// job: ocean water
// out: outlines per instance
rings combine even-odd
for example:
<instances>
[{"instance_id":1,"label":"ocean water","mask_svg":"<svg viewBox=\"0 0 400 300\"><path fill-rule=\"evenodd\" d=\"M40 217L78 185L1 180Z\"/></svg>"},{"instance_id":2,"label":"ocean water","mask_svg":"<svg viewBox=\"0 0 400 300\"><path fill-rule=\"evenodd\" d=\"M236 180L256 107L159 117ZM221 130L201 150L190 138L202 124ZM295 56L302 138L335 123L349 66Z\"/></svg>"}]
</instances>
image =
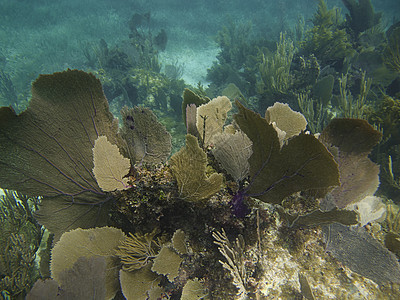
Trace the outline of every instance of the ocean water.
<instances>
[{"instance_id":1,"label":"ocean water","mask_svg":"<svg viewBox=\"0 0 400 300\"><path fill-rule=\"evenodd\" d=\"M102 0L98 1L0 0L0 299L284 299L400 299L400 269L400 2L395 0L292 0L262 1Z\"/></svg>"}]
</instances>

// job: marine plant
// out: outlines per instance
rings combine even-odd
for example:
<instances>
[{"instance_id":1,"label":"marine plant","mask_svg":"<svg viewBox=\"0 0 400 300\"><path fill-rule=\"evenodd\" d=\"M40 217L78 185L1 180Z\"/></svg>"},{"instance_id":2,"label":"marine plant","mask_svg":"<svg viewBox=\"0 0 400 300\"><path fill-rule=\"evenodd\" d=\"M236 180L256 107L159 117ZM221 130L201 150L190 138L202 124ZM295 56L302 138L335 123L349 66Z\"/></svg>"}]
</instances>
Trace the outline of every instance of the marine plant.
<instances>
[{"instance_id":1,"label":"marine plant","mask_svg":"<svg viewBox=\"0 0 400 300\"><path fill-rule=\"evenodd\" d=\"M23 299L26 294L40 275L38 268L35 263L36 255L40 245L44 231L33 216L33 212L38 208L39 199L22 195L18 193L5 190L5 194L1 196L0 201L0 291L2 296L8 296L14 299Z\"/></svg>"},{"instance_id":2,"label":"marine plant","mask_svg":"<svg viewBox=\"0 0 400 300\"><path fill-rule=\"evenodd\" d=\"M162 242L159 238L155 239L154 237L157 233L154 229L152 233L147 233L143 235L130 233L128 237L123 241L121 243L115 251L116 255L120 258L123 265L122 269L126 271L131 271L139 269L143 267L152 261L160 250Z\"/></svg>"},{"instance_id":3,"label":"marine plant","mask_svg":"<svg viewBox=\"0 0 400 300\"><path fill-rule=\"evenodd\" d=\"M307 120L308 127L312 133L320 133L327 124L326 115L327 114L326 107L321 102L317 101L310 97L309 93L298 93L297 96L298 103L300 110Z\"/></svg>"},{"instance_id":4,"label":"marine plant","mask_svg":"<svg viewBox=\"0 0 400 300\"><path fill-rule=\"evenodd\" d=\"M308 54L313 54L317 57L318 61L322 62L324 65L342 61L354 52L352 46L350 37L344 28L342 28L343 21L341 17L340 10L337 8L328 9L325 0L318 0L318 10L314 15L312 21L314 26L306 33L306 39L300 44L302 45L301 50Z\"/></svg>"},{"instance_id":5,"label":"marine plant","mask_svg":"<svg viewBox=\"0 0 400 300\"><path fill-rule=\"evenodd\" d=\"M349 11L350 15L346 15L346 21L349 27L354 31L355 35L357 35L362 32L366 30L371 28L379 23L382 15L382 13L375 13L372 5L371 0L341 0L345 6Z\"/></svg>"},{"instance_id":6,"label":"marine plant","mask_svg":"<svg viewBox=\"0 0 400 300\"><path fill-rule=\"evenodd\" d=\"M290 72L291 65L295 51L295 48L292 41L288 38L286 34L282 33L281 32L279 41L276 45L276 51L270 58L263 54L262 57L262 61L259 66L259 70L261 79L259 83L259 93L268 95L275 97L287 93L292 84L292 76Z\"/></svg>"},{"instance_id":7,"label":"marine plant","mask_svg":"<svg viewBox=\"0 0 400 300\"><path fill-rule=\"evenodd\" d=\"M382 131L383 135L382 141L377 149L373 154L374 159L380 164L381 170L380 177L381 181L380 190L388 197L398 203L399 179L399 159L400 155L399 139L400 137L399 132L400 124L399 120L400 114L400 101L397 99L385 94L381 96L380 102L375 110L370 114L369 121L376 126Z\"/></svg>"},{"instance_id":8,"label":"marine plant","mask_svg":"<svg viewBox=\"0 0 400 300\"><path fill-rule=\"evenodd\" d=\"M395 28L390 34L388 38L388 43L384 52L384 60L386 65L392 69L400 73L400 28Z\"/></svg>"},{"instance_id":9,"label":"marine plant","mask_svg":"<svg viewBox=\"0 0 400 300\"><path fill-rule=\"evenodd\" d=\"M359 93L355 100L351 92L347 88L348 74L343 74L339 80L339 86L340 92L339 103L338 107L341 117L346 118L357 118L361 119L366 118L365 113L367 106L367 97L371 87L372 82L372 78L366 78L366 72L364 71L361 76L360 87Z\"/></svg>"},{"instance_id":10,"label":"marine plant","mask_svg":"<svg viewBox=\"0 0 400 300\"><path fill-rule=\"evenodd\" d=\"M262 39L258 40L253 37L252 27L252 23L236 23L230 19L222 28L218 33L216 37L216 41L221 50L217 56L217 60L207 72L207 78L219 87L232 83L239 87L245 95L255 92L255 88L257 67L256 61L259 50L265 47L273 46L272 44Z\"/></svg>"},{"instance_id":11,"label":"marine plant","mask_svg":"<svg viewBox=\"0 0 400 300\"><path fill-rule=\"evenodd\" d=\"M187 134L185 146L166 163L169 139L160 144L150 135L145 135L141 126L165 136L164 127L157 125L151 130L149 124L158 122L146 108L126 109L125 130L139 130L129 138L133 144L145 145L144 159L134 147L130 150L113 120L99 82L93 75L74 70L65 72L41 76L33 85L33 97L30 105L24 113L17 115L9 108L0 108L0 163L7 176L0 175L0 186L42 196L39 210L33 216L56 235L51 264L53 280L39 281L32 290L33 295L61 290L68 295L88 297L110 298L121 290L127 299L157 298L163 295L185 299L193 286L195 295L204 296L204 288L208 288L210 297L223 298L245 295L272 296L280 290L282 295L293 295L298 289L298 271L310 270L309 262L302 260L287 243L288 236L297 236L296 243L307 247L305 241L316 249L308 250L310 260L314 262L328 260L322 267L339 283L326 287L336 292L348 278L335 262L330 260L321 245L318 225L338 222L348 225L357 223L356 213L341 208L327 211L320 210L319 202L333 187L349 182L338 178L343 170L336 160L335 151L312 135L304 133L306 122L301 114L291 111L287 105L279 103L268 109L265 118L235 101L238 111L232 124L225 125L227 108L231 106L230 100L222 97L221 106L212 104L201 113L205 120L217 115L223 122L210 123L219 128L215 131L202 127L204 136ZM349 142L360 134L356 129L365 125L366 121L349 122L337 120L331 128L340 124L343 131L330 130L324 133L343 142L339 147L342 153L355 146ZM321 277L316 272L308 271L309 286L321 297ZM185 125L196 124L193 117L199 108L190 102ZM380 273L371 277L375 282L398 281ZM370 149L377 140L362 139L360 149ZM226 149L228 139L239 142L244 147ZM208 134L216 139L202 148L199 144ZM397 262L391 261L391 273L396 275L400 268ZM291 260L295 268L280 264ZM154 232L166 237L161 243ZM244 151L227 158L231 151ZM85 283L94 286L92 290L84 289ZM272 282L278 286L268 287L265 282ZM286 286L276 278L286 278ZM155 154L156 160L145 160ZM108 223L114 227L98 227ZM363 151L361 156L366 157L368 151ZM296 282L290 281L295 273ZM371 283L367 288L376 290ZM226 276L227 270L234 278ZM236 286L245 286L237 291Z\"/></svg>"},{"instance_id":12,"label":"marine plant","mask_svg":"<svg viewBox=\"0 0 400 300\"><path fill-rule=\"evenodd\" d=\"M32 86L32 98L28 109L18 116L10 107L0 108L0 163L2 170L0 178L2 188L14 189L29 195L42 196L39 208L35 213L35 218L55 235L57 241L64 231L80 227L87 228L106 223L108 197L100 188L91 171L94 167L92 149L98 136L103 135L113 144L118 143L117 126L108 110L108 103L102 91L100 82L91 75L76 70L48 75L42 75Z\"/></svg>"}]
</instances>

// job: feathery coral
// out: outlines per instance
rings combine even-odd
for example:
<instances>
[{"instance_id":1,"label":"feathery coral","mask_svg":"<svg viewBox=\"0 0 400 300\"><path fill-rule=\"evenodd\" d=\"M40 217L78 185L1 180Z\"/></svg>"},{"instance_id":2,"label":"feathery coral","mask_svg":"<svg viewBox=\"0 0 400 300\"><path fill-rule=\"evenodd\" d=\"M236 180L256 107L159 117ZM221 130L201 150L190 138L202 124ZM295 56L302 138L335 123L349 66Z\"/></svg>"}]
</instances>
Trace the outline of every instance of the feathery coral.
<instances>
[{"instance_id":1,"label":"feathery coral","mask_svg":"<svg viewBox=\"0 0 400 300\"><path fill-rule=\"evenodd\" d=\"M144 235L128 233L131 235L122 241L120 246L115 250L115 254L120 258L123 265L123 270L127 271L131 271L135 270L140 269L145 266L155 258L157 254L161 247L161 241L159 238L155 239L156 231L151 232L153 233L147 233Z\"/></svg>"}]
</instances>

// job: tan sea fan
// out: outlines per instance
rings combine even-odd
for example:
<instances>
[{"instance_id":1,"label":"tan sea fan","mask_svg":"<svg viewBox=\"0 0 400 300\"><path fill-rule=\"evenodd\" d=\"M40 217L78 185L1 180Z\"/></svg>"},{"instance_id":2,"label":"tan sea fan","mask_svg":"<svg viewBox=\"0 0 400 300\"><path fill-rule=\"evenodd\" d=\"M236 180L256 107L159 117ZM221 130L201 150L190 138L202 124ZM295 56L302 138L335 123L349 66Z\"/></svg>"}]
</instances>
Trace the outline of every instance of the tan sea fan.
<instances>
[{"instance_id":1,"label":"tan sea fan","mask_svg":"<svg viewBox=\"0 0 400 300\"><path fill-rule=\"evenodd\" d=\"M108 141L106 136L101 136L96 139L93 149L94 166L93 171L97 182L102 190L105 191L123 190L129 187L127 178L123 178L128 174L130 167L130 163L129 159L125 158L121 155L117 146L112 144Z\"/></svg>"}]
</instances>

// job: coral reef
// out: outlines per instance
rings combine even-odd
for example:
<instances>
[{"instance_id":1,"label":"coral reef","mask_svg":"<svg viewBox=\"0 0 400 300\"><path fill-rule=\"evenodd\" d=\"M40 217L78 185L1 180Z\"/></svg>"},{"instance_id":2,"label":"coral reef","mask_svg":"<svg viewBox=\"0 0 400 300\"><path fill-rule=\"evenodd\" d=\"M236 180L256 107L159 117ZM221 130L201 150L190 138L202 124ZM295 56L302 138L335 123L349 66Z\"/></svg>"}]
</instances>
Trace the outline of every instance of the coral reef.
<instances>
[{"instance_id":1,"label":"coral reef","mask_svg":"<svg viewBox=\"0 0 400 300\"><path fill-rule=\"evenodd\" d=\"M220 49L217 60L208 72L209 87L199 84L190 91L181 77L185 67L177 61L162 67L158 54L166 48L170 38L164 28L155 33L150 12L133 15L129 22L129 37L114 45L102 38L98 44L81 44L94 75L75 70L41 76L33 83L31 100L26 110L18 115L22 98L27 98L7 66L0 71L0 101L5 107L0 108L0 188L19 191L16 195L7 190L0 200L0 294L5 298L27 299L172 299L353 299L399 299L400 215L400 129L399 25L381 24L381 14L375 12L370 0L342 0L348 12L345 17L337 7L329 8L325 0L319 0L310 24L300 17L294 29L288 27L284 18L284 2L280 1L282 32L272 35L268 28L259 29L249 23L217 20L224 25L215 40ZM3 68L8 57L0 58Z\"/></svg>"},{"instance_id":2,"label":"coral reef","mask_svg":"<svg viewBox=\"0 0 400 300\"><path fill-rule=\"evenodd\" d=\"M248 137L241 131L235 131L233 134L225 131L221 134L216 136L215 139L215 147L211 150L213 155L218 162L227 173L237 182L243 181L244 179L248 177L250 165L249 166L248 160L252 153L252 143Z\"/></svg>"},{"instance_id":3,"label":"coral reef","mask_svg":"<svg viewBox=\"0 0 400 300\"><path fill-rule=\"evenodd\" d=\"M399 207L392 203L388 203L387 208L387 212L386 219L383 225L387 228L387 232L385 236L385 246L391 251L397 255L397 257L400 257L400 240L399 242L400 236L400 211Z\"/></svg>"},{"instance_id":4,"label":"coral reef","mask_svg":"<svg viewBox=\"0 0 400 300\"><path fill-rule=\"evenodd\" d=\"M94 162L93 173L101 189L106 192L110 192L116 190L123 190L128 188L129 186L126 178L123 178L129 173L130 167L130 160L124 157L120 154L117 146L112 144L108 141L106 136L99 136L96 140L93 149L93 158Z\"/></svg>"},{"instance_id":5,"label":"coral reef","mask_svg":"<svg viewBox=\"0 0 400 300\"><path fill-rule=\"evenodd\" d=\"M225 261L219 261L223 267L225 269L229 272L233 279L233 283L238 290L236 297L238 299L247 299L248 292L246 287L248 280L248 273L245 266L244 247L245 247L244 242L243 236L239 235L234 244L232 245L229 240L224 230L221 232L213 232L213 238L215 239L214 244L218 245L220 253L224 256Z\"/></svg>"},{"instance_id":6,"label":"coral reef","mask_svg":"<svg viewBox=\"0 0 400 300\"><path fill-rule=\"evenodd\" d=\"M380 165L380 178L381 184L379 189L384 195L397 202L400 200L399 195L399 171L400 145L400 137L399 133L400 125L399 119L400 115L400 102L397 98L393 98L387 95L383 95L381 98L377 109L370 114L370 122L382 131L383 135L382 140L375 152L373 152L373 157Z\"/></svg>"},{"instance_id":7,"label":"coral reef","mask_svg":"<svg viewBox=\"0 0 400 300\"><path fill-rule=\"evenodd\" d=\"M105 285L105 295L106 299L112 299L119 289L118 276L119 271L117 267L119 262L114 254L115 248L127 238L120 229L109 227L99 227L84 230L80 228L64 233L59 240L53 247L51 255L51 270L52 278L56 280L60 286L66 290L66 292L70 292L69 287L75 288L70 285L66 285L70 279L65 273L70 271L78 277L82 278L82 273L72 270L76 267L81 268L79 259L84 258L103 258L105 261L105 270L103 285Z\"/></svg>"},{"instance_id":8,"label":"coral reef","mask_svg":"<svg viewBox=\"0 0 400 300\"><path fill-rule=\"evenodd\" d=\"M239 114L235 115L235 120L241 129L250 139L253 143L253 153L249 159L250 169L250 183L246 188L246 193L251 196L269 203L279 203L286 197L297 191L312 189L321 189L340 184L338 180L339 176L337 166L333 160L331 155L321 143L313 136L302 133L292 138L281 148L277 132L272 124L269 124L267 120L259 115L247 109L237 102L239 109Z\"/></svg>"},{"instance_id":9,"label":"coral reef","mask_svg":"<svg viewBox=\"0 0 400 300\"><path fill-rule=\"evenodd\" d=\"M227 109L232 105L228 98L221 96L219 105L186 90L186 128L193 128L200 115L217 116L218 121L197 129L198 136L186 134L186 145L166 162L170 148L164 144L156 160L147 160L160 146L152 134L165 135L166 131L156 120L150 110L138 107L124 110L125 128L118 131L98 81L90 74L69 70L64 72L40 77L33 85L34 96L27 111L18 116L9 108L0 109L8 122L0 121L0 142L1 163L12 176L0 176L0 187L10 187L41 197L40 209L33 216L55 234L55 243L51 251L51 280L37 282L27 298L32 299L39 294L52 296L57 289L62 297L95 297L101 298L154 299L164 297L172 299L188 299L206 296L219 299L290 298L311 295L318 298L350 294L354 296L384 295L392 287L391 294L399 296L396 288L399 265L390 252L363 229L349 231L347 226L357 224L357 212L343 209L347 203L332 201L339 208L329 209L324 201L337 198L335 194L345 195L345 185L351 183L337 154L345 153L347 167L359 163L358 157L368 161L372 189L360 190L356 198L375 192L376 168L368 159L369 152L382 136L363 120L341 119L332 121L323 131L320 139L305 133L306 124L305 117L280 102L266 110L265 118L236 101L237 111L231 124L225 125ZM349 247L337 240L337 235L324 238L325 228L334 228L332 223L343 223L346 239L361 241L361 245L348 253L340 249ZM378 263L388 268L389 272L367 268L359 262L363 248L371 249L370 261L378 253ZM134 148L127 151L127 142L146 144L144 157ZM207 112L202 112L194 102L207 102ZM68 119L68 127L60 125L60 113ZM20 161L15 160L10 147L19 150ZM215 138L215 143L205 141L204 132ZM393 249L393 240L387 235L387 245ZM137 134L127 135L125 131L137 129ZM106 221L110 227L97 227ZM239 140L239 147L228 147ZM317 100L329 98L329 92ZM237 152L229 158L229 151ZM31 284L37 278L30 276ZM169 144L170 138L161 143Z\"/></svg>"},{"instance_id":10,"label":"coral reef","mask_svg":"<svg viewBox=\"0 0 400 300\"><path fill-rule=\"evenodd\" d=\"M366 197L374 194L379 185L379 166L371 161L368 157L373 147L380 141L382 134L376 130L364 120L358 119L334 119L324 130L321 134L320 139L328 148L336 148L335 159L339 166L340 180L340 186L332 190L329 195L329 201L334 202L337 207L343 208L352 203L356 203Z\"/></svg>"}]
</instances>

